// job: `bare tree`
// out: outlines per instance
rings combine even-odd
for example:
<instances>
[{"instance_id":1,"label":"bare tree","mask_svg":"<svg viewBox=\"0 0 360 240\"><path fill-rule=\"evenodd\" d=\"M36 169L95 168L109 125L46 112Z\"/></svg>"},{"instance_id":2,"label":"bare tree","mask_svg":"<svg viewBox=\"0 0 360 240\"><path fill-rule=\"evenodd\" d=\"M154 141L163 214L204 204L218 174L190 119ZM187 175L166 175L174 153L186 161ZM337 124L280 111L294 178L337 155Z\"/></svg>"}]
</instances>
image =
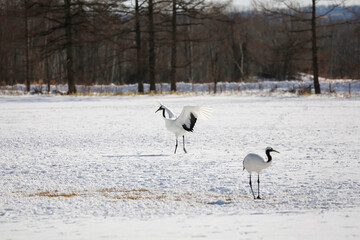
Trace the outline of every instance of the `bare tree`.
<instances>
[{"instance_id":1,"label":"bare tree","mask_svg":"<svg viewBox=\"0 0 360 240\"><path fill-rule=\"evenodd\" d=\"M30 78L29 69L30 65L29 50L29 38L28 19L28 15L29 7L28 0L25 0L23 1L24 5L24 31L25 49L25 75L26 91L29 92L30 92Z\"/></svg>"},{"instance_id":2,"label":"bare tree","mask_svg":"<svg viewBox=\"0 0 360 240\"><path fill-rule=\"evenodd\" d=\"M316 8L296 5L294 0L278 1L286 7L281 8L274 5L263 11L240 12L201 0L134 0L134 6L128 5L122 0L30 0L10 1L0 0L0 84L25 83L27 88L33 82L46 83L49 91L51 83L64 83L69 85L69 93L75 93L75 84L127 84L138 83L138 91L143 93L143 82L149 82L153 92L157 81L170 83L171 90L175 91L177 81L211 82L247 80L247 76L255 75L283 79L293 76L300 72L312 72L315 80L321 76L327 77L358 78L360 54L356 54L359 46L359 12L354 8L349 8L353 13L343 13L347 10L343 5L333 14L327 14L335 7L331 6L318 6L319 2L315 0ZM343 21L353 14L354 24ZM316 93L318 88L314 83Z\"/></svg>"},{"instance_id":3,"label":"bare tree","mask_svg":"<svg viewBox=\"0 0 360 240\"><path fill-rule=\"evenodd\" d=\"M318 76L319 78L318 60L318 56L317 37L317 26L316 22L317 18L316 11L316 6L317 0L312 0L312 6L311 25L311 30L312 38L311 36L312 48L312 64L314 83L315 94L320 94L321 92L319 81Z\"/></svg>"},{"instance_id":4,"label":"bare tree","mask_svg":"<svg viewBox=\"0 0 360 240\"><path fill-rule=\"evenodd\" d=\"M154 4L153 0L148 0L148 31L149 57L149 73L150 91L156 91L156 85L155 87L156 77L156 66L155 45L155 36L154 15Z\"/></svg>"},{"instance_id":5,"label":"bare tree","mask_svg":"<svg viewBox=\"0 0 360 240\"><path fill-rule=\"evenodd\" d=\"M172 0L172 19L171 30L172 28L171 35L172 36L171 43L171 91L176 91L176 70L177 50L177 0Z\"/></svg>"},{"instance_id":6,"label":"bare tree","mask_svg":"<svg viewBox=\"0 0 360 240\"><path fill-rule=\"evenodd\" d=\"M142 50L140 22L140 7L139 0L135 0L135 27L136 55L136 68L137 74L138 90L139 94L144 92L144 88L143 83L144 72L142 64L143 64L142 57Z\"/></svg>"},{"instance_id":7,"label":"bare tree","mask_svg":"<svg viewBox=\"0 0 360 240\"><path fill-rule=\"evenodd\" d=\"M75 84L73 73L73 50L72 23L71 4L71 0L64 0L65 16L64 29L65 27L65 37L66 57L66 73L68 84L68 93L71 94L76 93L76 89Z\"/></svg>"},{"instance_id":8,"label":"bare tree","mask_svg":"<svg viewBox=\"0 0 360 240\"><path fill-rule=\"evenodd\" d=\"M325 13L317 14L317 7L319 0L312 0L311 7L301 7L297 1L293 0L280 0L276 1L276 5L273 1L271 6L278 6L276 7L270 7L259 0L254 0L255 5L262 10L267 14L277 18L280 17L287 17L291 18L291 21L301 22L305 23L309 23L309 26L302 29L296 30L290 30L293 32L299 34L303 34L310 31L311 35L310 41L311 43L311 55L312 69L314 85L314 89L316 94L320 94L321 92L319 81L318 49L318 38L317 34L319 27L317 23L318 19L322 18L330 13L345 1L335 2Z\"/></svg>"}]
</instances>

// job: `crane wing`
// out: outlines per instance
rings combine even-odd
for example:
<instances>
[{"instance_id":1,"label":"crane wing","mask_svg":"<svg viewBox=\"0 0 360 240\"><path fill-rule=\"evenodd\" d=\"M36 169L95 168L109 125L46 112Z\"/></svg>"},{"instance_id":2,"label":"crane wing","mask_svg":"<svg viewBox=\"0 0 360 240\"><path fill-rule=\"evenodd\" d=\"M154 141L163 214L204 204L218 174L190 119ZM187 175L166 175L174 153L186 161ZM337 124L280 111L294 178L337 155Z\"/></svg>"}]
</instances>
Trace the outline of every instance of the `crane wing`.
<instances>
[{"instance_id":1,"label":"crane wing","mask_svg":"<svg viewBox=\"0 0 360 240\"><path fill-rule=\"evenodd\" d=\"M201 119L208 119L211 115L211 108L207 107L195 106L185 106L182 111L178 118L176 120L177 124L181 126L187 131L188 131L192 132L196 122L198 118Z\"/></svg>"}]
</instances>

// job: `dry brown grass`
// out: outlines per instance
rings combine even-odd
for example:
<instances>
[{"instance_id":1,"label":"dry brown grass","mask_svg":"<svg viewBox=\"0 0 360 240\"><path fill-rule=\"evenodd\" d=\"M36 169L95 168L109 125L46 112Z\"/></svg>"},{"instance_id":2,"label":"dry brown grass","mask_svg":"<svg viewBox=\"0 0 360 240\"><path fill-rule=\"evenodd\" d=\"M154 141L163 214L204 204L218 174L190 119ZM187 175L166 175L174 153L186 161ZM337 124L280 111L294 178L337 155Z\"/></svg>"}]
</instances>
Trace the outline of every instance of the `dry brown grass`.
<instances>
[{"instance_id":1,"label":"dry brown grass","mask_svg":"<svg viewBox=\"0 0 360 240\"><path fill-rule=\"evenodd\" d=\"M57 190L53 191L44 191L31 194L25 195L27 197L65 197L67 198L72 197L79 196L78 194L74 192L68 193L64 193L60 192Z\"/></svg>"},{"instance_id":2,"label":"dry brown grass","mask_svg":"<svg viewBox=\"0 0 360 240\"><path fill-rule=\"evenodd\" d=\"M101 193L104 197L113 199L122 200L159 200L167 198L167 197L164 193L160 194L153 193L150 191L146 189L141 188L141 189L122 190L118 189L112 188L107 189L101 189L97 191L97 192Z\"/></svg>"},{"instance_id":3,"label":"dry brown grass","mask_svg":"<svg viewBox=\"0 0 360 240\"><path fill-rule=\"evenodd\" d=\"M224 195L197 193L186 193L180 194L172 192L168 192L152 190L152 191L143 188L137 189L128 189L106 188L94 190L87 190L66 192L62 192L58 190L46 191L41 191L33 193L22 195L28 197L63 197L67 198L74 197L83 197L90 196L94 194L97 194L106 198L117 200L149 200L154 201L163 200L179 202L185 201L191 203L206 204L213 201L215 199L224 200L222 201L230 202L235 201L239 199L246 199L250 196L243 195L239 196L240 195ZM21 194L21 191L16 191L15 194Z\"/></svg>"}]
</instances>

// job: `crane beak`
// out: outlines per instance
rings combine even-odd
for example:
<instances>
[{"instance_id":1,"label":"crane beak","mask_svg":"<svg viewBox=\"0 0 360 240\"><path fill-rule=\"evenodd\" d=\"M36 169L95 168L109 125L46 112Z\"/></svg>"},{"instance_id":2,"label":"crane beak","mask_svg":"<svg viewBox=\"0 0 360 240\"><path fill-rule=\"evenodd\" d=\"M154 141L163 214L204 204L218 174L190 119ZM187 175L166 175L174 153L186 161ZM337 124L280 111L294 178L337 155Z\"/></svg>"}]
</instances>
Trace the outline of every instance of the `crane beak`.
<instances>
[{"instance_id":1,"label":"crane beak","mask_svg":"<svg viewBox=\"0 0 360 240\"><path fill-rule=\"evenodd\" d=\"M155 112L156 114L160 109L161 111L161 107Z\"/></svg>"},{"instance_id":2,"label":"crane beak","mask_svg":"<svg viewBox=\"0 0 360 240\"><path fill-rule=\"evenodd\" d=\"M274 152L281 153L279 152L278 151L273 149Z\"/></svg>"}]
</instances>

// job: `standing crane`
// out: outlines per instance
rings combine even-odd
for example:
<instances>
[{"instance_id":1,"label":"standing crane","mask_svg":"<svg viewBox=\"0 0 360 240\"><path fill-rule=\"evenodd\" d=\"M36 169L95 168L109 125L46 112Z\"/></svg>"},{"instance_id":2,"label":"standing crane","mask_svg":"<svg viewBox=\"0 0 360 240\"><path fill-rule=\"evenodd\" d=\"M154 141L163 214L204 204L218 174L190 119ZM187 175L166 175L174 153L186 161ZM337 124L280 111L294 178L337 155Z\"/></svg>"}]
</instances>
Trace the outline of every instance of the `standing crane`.
<instances>
[{"instance_id":1,"label":"standing crane","mask_svg":"<svg viewBox=\"0 0 360 240\"><path fill-rule=\"evenodd\" d=\"M250 153L244 158L243 163L243 170L245 170L245 169L249 172L250 176L250 180L249 182L252 193L254 197L256 200L252 186L251 177L252 172L256 172L258 175L258 195L257 199L261 199L260 196L260 181L259 176L261 171L266 168L270 166L272 162L272 157L269 153L274 152L280 153L279 152L270 147L267 147L265 151L266 155L268 159L269 160L265 161L264 158L257 154L251 153Z\"/></svg>"}]
</instances>

